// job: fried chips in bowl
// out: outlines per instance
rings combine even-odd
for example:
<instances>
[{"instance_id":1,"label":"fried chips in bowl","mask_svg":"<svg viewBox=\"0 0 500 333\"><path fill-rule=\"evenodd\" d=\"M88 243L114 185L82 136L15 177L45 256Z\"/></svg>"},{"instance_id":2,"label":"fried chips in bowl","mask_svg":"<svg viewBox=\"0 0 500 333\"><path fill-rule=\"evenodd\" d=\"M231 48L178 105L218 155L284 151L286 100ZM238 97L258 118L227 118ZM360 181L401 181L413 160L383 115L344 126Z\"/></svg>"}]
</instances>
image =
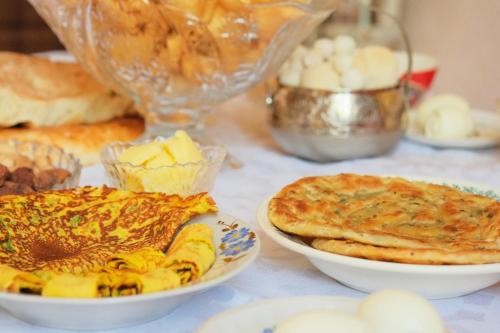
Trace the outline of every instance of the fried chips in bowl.
<instances>
[{"instance_id":1,"label":"fried chips in bowl","mask_svg":"<svg viewBox=\"0 0 500 333\"><path fill-rule=\"evenodd\" d=\"M16 317L33 324L63 329L107 329L138 324L162 317L194 295L223 282L239 273L255 259L259 250L259 240L255 232L242 221L218 212L213 200L205 193L183 198L176 195L131 192L108 188L87 187L73 190L52 191L20 196L3 196L0 201L0 244L0 306Z\"/></svg>"},{"instance_id":2,"label":"fried chips in bowl","mask_svg":"<svg viewBox=\"0 0 500 333\"><path fill-rule=\"evenodd\" d=\"M457 296L480 289L500 281L500 192L480 185L437 179L421 179L409 180L398 177L383 177L342 174L335 176L311 177L301 179L285 187L262 206L259 212L259 222L268 235L282 245L293 251L306 255L320 270L346 284L364 291L373 291L381 288L396 287L412 290L432 298Z\"/></svg>"}]
</instances>

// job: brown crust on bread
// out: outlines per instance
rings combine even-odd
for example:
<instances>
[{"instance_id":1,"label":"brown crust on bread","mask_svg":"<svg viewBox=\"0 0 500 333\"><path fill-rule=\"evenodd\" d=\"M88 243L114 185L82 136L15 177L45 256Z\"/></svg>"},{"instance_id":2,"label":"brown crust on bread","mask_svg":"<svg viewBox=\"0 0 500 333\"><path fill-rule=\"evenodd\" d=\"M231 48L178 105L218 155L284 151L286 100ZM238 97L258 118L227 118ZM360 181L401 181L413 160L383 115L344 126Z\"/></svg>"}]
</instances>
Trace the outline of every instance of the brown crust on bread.
<instances>
[{"instance_id":1,"label":"brown crust on bread","mask_svg":"<svg viewBox=\"0 0 500 333\"><path fill-rule=\"evenodd\" d=\"M463 250L449 251L441 249L431 248L414 249L402 248L380 247L347 240L316 239L312 241L312 246L317 249L337 254L367 259L373 260L394 262L416 264L427 264L434 265L453 264L457 265L470 264L483 264L500 262L500 250L484 250L480 251L470 250Z\"/></svg>"},{"instance_id":2,"label":"brown crust on bread","mask_svg":"<svg viewBox=\"0 0 500 333\"><path fill-rule=\"evenodd\" d=\"M78 125L67 125L54 127L34 128L16 128L0 129L0 140L7 139L16 139L22 141L31 141L58 146L67 152L72 154L79 158L84 165L89 165L99 163L100 159L99 155L101 150L106 144L117 141L131 141L138 138L144 131L144 119L137 117L125 117L116 119L106 122L96 124Z\"/></svg>"}]
</instances>

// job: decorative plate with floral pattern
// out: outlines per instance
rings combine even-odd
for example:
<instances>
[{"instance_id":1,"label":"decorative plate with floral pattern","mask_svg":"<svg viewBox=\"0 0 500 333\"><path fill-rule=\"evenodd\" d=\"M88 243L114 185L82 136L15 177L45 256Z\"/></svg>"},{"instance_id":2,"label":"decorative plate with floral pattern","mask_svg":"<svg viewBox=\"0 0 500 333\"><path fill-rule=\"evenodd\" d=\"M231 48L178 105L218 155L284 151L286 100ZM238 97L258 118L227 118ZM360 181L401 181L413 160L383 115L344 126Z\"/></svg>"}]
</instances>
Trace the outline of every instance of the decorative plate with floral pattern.
<instances>
[{"instance_id":1,"label":"decorative plate with floral pattern","mask_svg":"<svg viewBox=\"0 0 500 333\"><path fill-rule=\"evenodd\" d=\"M238 274L254 261L259 252L260 242L256 232L249 226L240 220L225 214L219 213L214 215L207 214L194 219L189 223L200 223L210 226L213 232L216 249L216 261L207 273L200 279L183 287L162 292L141 295L125 296L114 298L84 299L50 298L46 297L5 293L0 293L0 306L17 318L35 325L64 329L88 330L116 328L139 324L160 318L173 311L176 307L197 294L222 283Z\"/></svg>"}]
</instances>

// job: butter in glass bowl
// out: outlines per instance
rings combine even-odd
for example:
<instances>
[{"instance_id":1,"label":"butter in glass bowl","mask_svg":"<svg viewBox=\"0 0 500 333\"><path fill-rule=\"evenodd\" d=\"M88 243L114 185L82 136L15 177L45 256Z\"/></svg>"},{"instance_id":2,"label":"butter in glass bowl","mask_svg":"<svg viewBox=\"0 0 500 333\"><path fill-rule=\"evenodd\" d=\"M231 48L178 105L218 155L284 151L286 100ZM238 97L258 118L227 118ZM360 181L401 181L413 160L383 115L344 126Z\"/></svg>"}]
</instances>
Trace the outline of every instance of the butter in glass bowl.
<instances>
[{"instance_id":1,"label":"butter in glass bowl","mask_svg":"<svg viewBox=\"0 0 500 333\"><path fill-rule=\"evenodd\" d=\"M212 189L217 174L226 155L225 149L219 146L199 146L183 131L178 131L172 136L167 138L159 137L152 140L136 143L114 143L105 147L101 154L101 159L113 186L123 189L139 192L160 192L168 194L175 194L186 196L202 192L208 192Z\"/></svg>"}]
</instances>

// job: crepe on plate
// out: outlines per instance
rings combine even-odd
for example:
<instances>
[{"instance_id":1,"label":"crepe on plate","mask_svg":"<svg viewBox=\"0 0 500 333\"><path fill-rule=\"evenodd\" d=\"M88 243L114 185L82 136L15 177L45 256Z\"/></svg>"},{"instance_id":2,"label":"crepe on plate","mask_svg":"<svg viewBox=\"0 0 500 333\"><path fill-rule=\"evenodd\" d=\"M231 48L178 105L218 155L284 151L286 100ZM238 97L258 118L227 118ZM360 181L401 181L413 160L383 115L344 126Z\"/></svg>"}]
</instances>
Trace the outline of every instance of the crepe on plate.
<instances>
[{"instance_id":1,"label":"crepe on plate","mask_svg":"<svg viewBox=\"0 0 500 333\"><path fill-rule=\"evenodd\" d=\"M426 264L475 264L500 262L500 202L488 197L467 193L451 187L407 180L400 178L365 176L350 174L342 174L337 176L307 177L287 186L270 201L268 215L271 222L282 231L309 238L315 238L311 245L320 249L336 253L378 260Z\"/></svg>"},{"instance_id":2,"label":"crepe on plate","mask_svg":"<svg viewBox=\"0 0 500 333\"><path fill-rule=\"evenodd\" d=\"M78 273L90 272L105 265L109 257L118 253L131 253L146 248L162 251L170 245L177 230L193 216L217 210L214 202L207 194L203 193L184 198L176 195L168 195L157 193L137 193L109 188L84 187L76 189L42 192L25 195L5 195L0 202L0 263L24 271L48 271Z\"/></svg>"},{"instance_id":3,"label":"crepe on plate","mask_svg":"<svg viewBox=\"0 0 500 333\"><path fill-rule=\"evenodd\" d=\"M166 254L161 251L150 248L145 248L135 252L118 254L108 257L104 266L97 269L93 272L81 274L41 271L25 272L0 264L0 290L17 293L34 294L50 297L88 298L122 296L151 293L176 288L193 281L205 274L215 261L215 251L212 239L212 230L207 225L193 224L183 228ZM193 248L197 249L193 252Z\"/></svg>"}]
</instances>

